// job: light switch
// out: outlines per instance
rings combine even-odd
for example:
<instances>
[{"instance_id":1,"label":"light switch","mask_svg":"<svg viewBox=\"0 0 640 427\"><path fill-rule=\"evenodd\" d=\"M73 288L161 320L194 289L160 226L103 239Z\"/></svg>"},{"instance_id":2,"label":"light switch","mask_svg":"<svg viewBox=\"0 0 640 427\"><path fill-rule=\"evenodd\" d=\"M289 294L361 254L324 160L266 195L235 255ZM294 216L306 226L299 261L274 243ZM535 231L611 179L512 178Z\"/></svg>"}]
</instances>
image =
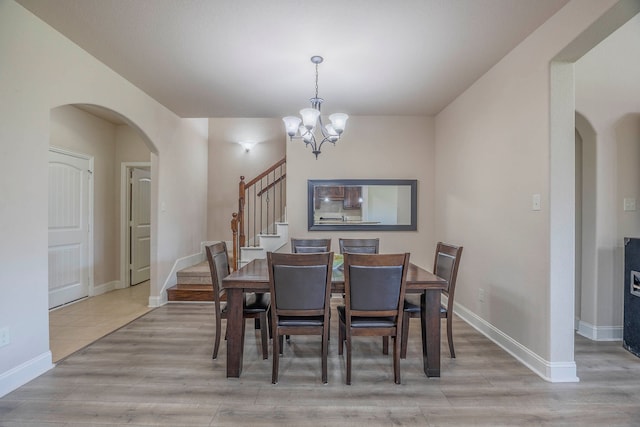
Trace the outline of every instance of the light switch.
<instances>
[{"instance_id":1,"label":"light switch","mask_svg":"<svg viewBox=\"0 0 640 427\"><path fill-rule=\"evenodd\" d=\"M636 211L636 199L634 198L624 198L623 209L625 211Z\"/></svg>"},{"instance_id":2,"label":"light switch","mask_svg":"<svg viewBox=\"0 0 640 427\"><path fill-rule=\"evenodd\" d=\"M532 210L535 211L540 211L541 209L541 195L539 194L533 194L532 199Z\"/></svg>"}]
</instances>

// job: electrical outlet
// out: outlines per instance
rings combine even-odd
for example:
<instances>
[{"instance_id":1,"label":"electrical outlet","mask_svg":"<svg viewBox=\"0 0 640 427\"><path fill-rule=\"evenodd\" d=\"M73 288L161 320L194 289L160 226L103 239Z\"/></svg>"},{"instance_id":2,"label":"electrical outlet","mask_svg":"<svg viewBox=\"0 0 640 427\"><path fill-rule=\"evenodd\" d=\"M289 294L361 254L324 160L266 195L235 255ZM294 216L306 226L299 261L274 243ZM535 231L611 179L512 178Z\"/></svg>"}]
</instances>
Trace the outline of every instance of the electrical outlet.
<instances>
[{"instance_id":1,"label":"electrical outlet","mask_svg":"<svg viewBox=\"0 0 640 427\"><path fill-rule=\"evenodd\" d=\"M623 210L626 211L636 211L636 199L634 198L624 198L623 205Z\"/></svg>"},{"instance_id":2,"label":"electrical outlet","mask_svg":"<svg viewBox=\"0 0 640 427\"><path fill-rule=\"evenodd\" d=\"M484 302L485 300L485 290L483 288L479 288L481 289L478 289L478 301L480 302Z\"/></svg>"},{"instance_id":3,"label":"electrical outlet","mask_svg":"<svg viewBox=\"0 0 640 427\"><path fill-rule=\"evenodd\" d=\"M10 339L9 328L7 327L2 327L4 328L0 328L0 347L6 346L6 345L10 344Z\"/></svg>"},{"instance_id":4,"label":"electrical outlet","mask_svg":"<svg viewBox=\"0 0 640 427\"><path fill-rule=\"evenodd\" d=\"M532 210L535 211L540 211L541 209L541 195L539 194L533 194L532 199Z\"/></svg>"}]
</instances>

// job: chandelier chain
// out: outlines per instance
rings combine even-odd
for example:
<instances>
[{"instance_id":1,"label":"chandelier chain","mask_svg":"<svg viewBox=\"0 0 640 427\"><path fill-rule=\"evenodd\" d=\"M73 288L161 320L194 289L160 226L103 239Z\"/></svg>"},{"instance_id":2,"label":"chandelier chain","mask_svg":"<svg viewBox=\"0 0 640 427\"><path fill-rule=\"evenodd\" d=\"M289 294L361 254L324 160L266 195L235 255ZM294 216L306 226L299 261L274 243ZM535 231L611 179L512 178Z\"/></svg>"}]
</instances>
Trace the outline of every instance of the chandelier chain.
<instances>
[{"instance_id":1,"label":"chandelier chain","mask_svg":"<svg viewBox=\"0 0 640 427\"><path fill-rule=\"evenodd\" d=\"M318 98L318 63L316 63L315 66L316 75L315 76L315 98Z\"/></svg>"}]
</instances>

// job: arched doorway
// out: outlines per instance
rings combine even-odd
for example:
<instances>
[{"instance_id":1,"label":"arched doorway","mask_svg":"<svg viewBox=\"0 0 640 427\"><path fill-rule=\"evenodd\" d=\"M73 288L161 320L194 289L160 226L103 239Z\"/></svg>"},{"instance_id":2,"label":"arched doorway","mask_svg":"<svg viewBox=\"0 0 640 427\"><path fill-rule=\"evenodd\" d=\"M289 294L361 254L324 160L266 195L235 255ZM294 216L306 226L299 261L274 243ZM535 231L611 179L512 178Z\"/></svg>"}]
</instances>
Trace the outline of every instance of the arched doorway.
<instances>
[{"instance_id":1,"label":"arched doorway","mask_svg":"<svg viewBox=\"0 0 640 427\"><path fill-rule=\"evenodd\" d=\"M55 361L132 320L131 316L136 316L147 311L149 296L149 281L143 288L128 293L130 298L137 298L133 308L123 309L121 302L118 309L98 307L104 299L98 297L119 289L125 289L132 284L129 276L123 276L123 265L130 254L123 255L123 248L129 247L130 242L123 240L123 236L132 236L122 232L122 228L131 223L127 211L131 204L123 194L128 194L121 180L122 164L135 165L141 170L151 171L150 153L145 136L120 115L102 107L86 105L66 105L51 109L50 145L93 159L93 168L88 172L93 193L91 200L91 230L89 237L90 264L84 273L88 275L88 286L85 295L75 294L73 299L66 301L57 301L56 306L61 307L50 313L50 347ZM92 307L84 308L78 302L73 308L67 304L88 298L92 300ZM150 200L147 196L147 206L140 210L147 213L147 230L150 230ZM147 233L146 260L150 259L149 237ZM55 189L50 188L49 201L56 200ZM127 206L121 209L123 200ZM52 269L50 256L50 279Z\"/></svg>"}]
</instances>

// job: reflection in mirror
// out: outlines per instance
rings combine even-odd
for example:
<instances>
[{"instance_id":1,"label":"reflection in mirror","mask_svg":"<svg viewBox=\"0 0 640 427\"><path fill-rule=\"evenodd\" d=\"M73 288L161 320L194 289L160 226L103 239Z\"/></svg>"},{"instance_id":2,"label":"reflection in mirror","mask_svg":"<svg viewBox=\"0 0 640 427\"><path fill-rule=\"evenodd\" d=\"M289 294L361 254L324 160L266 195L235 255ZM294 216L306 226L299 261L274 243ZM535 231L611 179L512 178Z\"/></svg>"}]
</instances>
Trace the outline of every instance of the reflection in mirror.
<instances>
[{"instance_id":1,"label":"reflection in mirror","mask_svg":"<svg viewBox=\"0 0 640 427\"><path fill-rule=\"evenodd\" d=\"M417 230L417 180L308 180L308 230Z\"/></svg>"}]
</instances>

